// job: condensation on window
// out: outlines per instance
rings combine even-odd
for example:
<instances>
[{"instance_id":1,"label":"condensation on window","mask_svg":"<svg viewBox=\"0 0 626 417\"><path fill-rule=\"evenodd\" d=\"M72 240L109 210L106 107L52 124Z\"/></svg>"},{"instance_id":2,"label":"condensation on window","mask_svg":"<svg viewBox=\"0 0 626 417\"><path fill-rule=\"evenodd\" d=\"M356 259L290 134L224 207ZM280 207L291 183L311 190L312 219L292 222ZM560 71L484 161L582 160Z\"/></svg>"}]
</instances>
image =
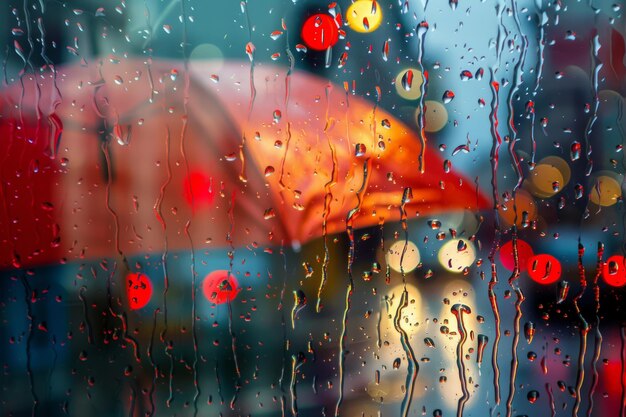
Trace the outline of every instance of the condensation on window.
<instances>
[{"instance_id":1,"label":"condensation on window","mask_svg":"<svg viewBox=\"0 0 626 417\"><path fill-rule=\"evenodd\" d=\"M626 246L624 98L626 83L624 4L618 0L446 0L348 0L335 2L274 0L215 1L193 0L5 0L1 11L0 138L0 300L1 415L10 416L503 416L626 416Z\"/></svg>"}]
</instances>

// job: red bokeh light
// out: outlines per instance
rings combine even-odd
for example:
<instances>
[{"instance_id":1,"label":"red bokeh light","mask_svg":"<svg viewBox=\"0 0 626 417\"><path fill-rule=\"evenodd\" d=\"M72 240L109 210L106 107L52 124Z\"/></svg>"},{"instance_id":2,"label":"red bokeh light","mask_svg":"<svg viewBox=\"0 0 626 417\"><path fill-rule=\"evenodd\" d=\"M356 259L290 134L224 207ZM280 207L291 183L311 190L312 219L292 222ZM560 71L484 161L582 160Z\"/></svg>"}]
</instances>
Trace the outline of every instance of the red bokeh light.
<instances>
[{"instance_id":1,"label":"red bokeh light","mask_svg":"<svg viewBox=\"0 0 626 417\"><path fill-rule=\"evenodd\" d=\"M554 256L546 254L539 254L528 259L527 267L529 276L535 281L544 285L552 284L560 279L562 271L561 264Z\"/></svg>"},{"instance_id":2,"label":"red bokeh light","mask_svg":"<svg viewBox=\"0 0 626 417\"><path fill-rule=\"evenodd\" d=\"M237 280L228 270L218 270L212 272L206 276L203 282L202 287L203 294L209 302L217 304L222 304L235 299L240 290Z\"/></svg>"},{"instance_id":3,"label":"red bokeh light","mask_svg":"<svg viewBox=\"0 0 626 417\"><path fill-rule=\"evenodd\" d=\"M517 239L518 263L520 271L522 272L526 270L529 259L534 256L534 252L531 246L523 240ZM501 248L499 252L500 260L501 264L509 271L514 271L515 263L513 251L513 244L512 240L505 243Z\"/></svg>"},{"instance_id":4,"label":"red bokeh light","mask_svg":"<svg viewBox=\"0 0 626 417\"><path fill-rule=\"evenodd\" d=\"M603 277L606 283L612 286L617 287L621 287L626 285L626 260L623 256L619 255L613 255L607 259L603 266Z\"/></svg>"},{"instance_id":5,"label":"red bokeh light","mask_svg":"<svg viewBox=\"0 0 626 417\"><path fill-rule=\"evenodd\" d=\"M315 14L307 19L303 25L301 33L301 36L305 44L311 49L321 51L333 46L337 43L339 33L337 24L331 16L326 14Z\"/></svg>"},{"instance_id":6,"label":"red bokeh light","mask_svg":"<svg viewBox=\"0 0 626 417\"><path fill-rule=\"evenodd\" d=\"M128 302L131 309L134 310L140 309L146 306L150 301L153 291L152 283L147 275L140 273L129 273L126 277L126 290Z\"/></svg>"},{"instance_id":7,"label":"red bokeh light","mask_svg":"<svg viewBox=\"0 0 626 417\"><path fill-rule=\"evenodd\" d=\"M198 170L195 170L190 172L188 176L185 177L183 185L183 190L185 199L190 206L193 203L194 208L204 205L209 205L213 202L214 196L214 190L215 184L212 183L212 179L203 172Z\"/></svg>"}]
</instances>

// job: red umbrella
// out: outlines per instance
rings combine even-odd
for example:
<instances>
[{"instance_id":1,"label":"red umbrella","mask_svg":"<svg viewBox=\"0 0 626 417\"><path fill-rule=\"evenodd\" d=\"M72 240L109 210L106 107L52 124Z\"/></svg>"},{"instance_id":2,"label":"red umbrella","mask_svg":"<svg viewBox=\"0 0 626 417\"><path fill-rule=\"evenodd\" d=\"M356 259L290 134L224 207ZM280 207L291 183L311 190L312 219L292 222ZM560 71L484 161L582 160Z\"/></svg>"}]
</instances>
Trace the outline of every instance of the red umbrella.
<instances>
[{"instance_id":1,"label":"red umbrella","mask_svg":"<svg viewBox=\"0 0 626 417\"><path fill-rule=\"evenodd\" d=\"M322 234L325 217L328 234L345 230L347 213L358 206L358 191L363 198L353 226L362 227L399 219L403 190L411 187L413 199L405 205L408 218L440 211L484 208L489 204L470 180L444 168L441 156L427 148L424 153L425 173L419 171L420 142L415 133L391 114L314 75L296 72L287 77L287 69L266 65L256 65L251 79L250 63L193 63L187 73L179 62L108 59L96 65L68 67L27 76L4 91L0 105L0 165L3 206L0 213L0 265L17 267L75 259L160 251L170 249L208 248L227 245L256 247L287 242L305 242Z\"/></svg>"}]
</instances>

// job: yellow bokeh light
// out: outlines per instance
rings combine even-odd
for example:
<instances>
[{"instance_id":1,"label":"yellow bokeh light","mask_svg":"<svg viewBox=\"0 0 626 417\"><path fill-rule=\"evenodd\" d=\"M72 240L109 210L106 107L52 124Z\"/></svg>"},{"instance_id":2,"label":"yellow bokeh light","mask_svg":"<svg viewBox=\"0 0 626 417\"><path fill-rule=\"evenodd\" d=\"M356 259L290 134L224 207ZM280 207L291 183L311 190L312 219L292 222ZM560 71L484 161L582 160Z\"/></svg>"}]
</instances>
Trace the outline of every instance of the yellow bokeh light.
<instances>
[{"instance_id":1,"label":"yellow bokeh light","mask_svg":"<svg viewBox=\"0 0 626 417\"><path fill-rule=\"evenodd\" d=\"M425 132L436 132L442 129L448 123L448 113L445 107L440 102L432 100L427 100L424 102L425 112L424 116L425 122ZM420 108L417 108L415 112L416 124L420 115Z\"/></svg>"},{"instance_id":2,"label":"yellow bokeh light","mask_svg":"<svg viewBox=\"0 0 626 417\"><path fill-rule=\"evenodd\" d=\"M464 239L454 239L445 243L440 249L438 253L438 259L440 263L447 271L455 273L460 273L464 271L464 269L470 267L476 259L476 255L474 247L472 243Z\"/></svg>"},{"instance_id":3,"label":"yellow bokeh light","mask_svg":"<svg viewBox=\"0 0 626 417\"><path fill-rule=\"evenodd\" d=\"M620 183L615 179L606 175L599 175L596 179L590 192L589 197L590 201L594 204L607 207L614 205L622 194Z\"/></svg>"},{"instance_id":4,"label":"yellow bokeh light","mask_svg":"<svg viewBox=\"0 0 626 417\"><path fill-rule=\"evenodd\" d=\"M413 271L419 264L421 259L419 250L413 242L401 240L396 242L390 247L385 256L387 264L395 271L407 273ZM406 242L406 248L404 247Z\"/></svg>"},{"instance_id":5,"label":"yellow bokeh light","mask_svg":"<svg viewBox=\"0 0 626 417\"><path fill-rule=\"evenodd\" d=\"M399 335L394 325L394 321L404 289L404 283L393 287L387 294L388 304L381 306L382 319L380 325L380 333L382 339L394 343L390 343L388 351L380 353L389 358L393 358L399 353L404 351L400 343L394 344L399 341ZM428 313L429 308L428 303L424 304L422 295L416 286L407 283L406 287L408 299L407 300L408 304L402 311L400 323L403 330L411 337L418 333L421 329L420 327Z\"/></svg>"},{"instance_id":6,"label":"yellow bokeh light","mask_svg":"<svg viewBox=\"0 0 626 417\"><path fill-rule=\"evenodd\" d=\"M346 16L347 25L355 31L362 33L369 33L375 31L380 25L382 21L382 11L380 6L376 0L359 0L350 5L347 11Z\"/></svg>"},{"instance_id":7,"label":"yellow bokeh light","mask_svg":"<svg viewBox=\"0 0 626 417\"><path fill-rule=\"evenodd\" d=\"M399 73L396 77L395 82L395 86L397 94L401 97L407 100L415 100L419 98L421 94L421 87L423 82L423 78L422 73L418 70L414 68L407 68ZM408 79L409 70L412 74L412 82L409 84L402 80Z\"/></svg>"},{"instance_id":8,"label":"yellow bokeh light","mask_svg":"<svg viewBox=\"0 0 626 417\"><path fill-rule=\"evenodd\" d=\"M557 167L547 164L540 164L531 171L529 176L530 184L529 190L534 195L541 198L551 197L559 192L561 188L565 185L563 176Z\"/></svg>"},{"instance_id":9,"label":"yellow bokeh light","mask_svg":"<svg viewBox=\"0 0 626 417\"><path fill-rule=\"evenodd\" d=\"M563 182L562 187L564 187L569 182L571 175L571 170L568 163L562 158L557 156L547 156L540 161L539 164L546 164L552 166L557 169L558 169L561 174L563 178Z\"/></svg>"},{"instance_id":10,"label":"yellow bokeh light","mask_svg":"<svg viewBox=\"0 0 626 417\"><path fill-rule=\"evenodd\" d=\"M466 280L456 279L447 283L437 295L442 300L447 298L447 303L442 303L439 315L440 322L444 324L446 319L451 334L443 336L435 333L437 342L444 342L447 348L440 351L440 366L451 371L445 385L445 390L451 394L443 396L444 403L449 407L455 406L461 394L461 384L458 377L454 377L456 372L456 346L460 340L458 332L458 323L450 308L456 304L463 304L470 307L472 314L463 314L463 321L468 337L465 343L465 350L476 345L469 335L473 332L475 336L480 332L476 318L476 295L472 284ZM479 379L479 367L473 356L471 360L465 360L465 370L469 378Z\"/></svg>"}]
</instances>

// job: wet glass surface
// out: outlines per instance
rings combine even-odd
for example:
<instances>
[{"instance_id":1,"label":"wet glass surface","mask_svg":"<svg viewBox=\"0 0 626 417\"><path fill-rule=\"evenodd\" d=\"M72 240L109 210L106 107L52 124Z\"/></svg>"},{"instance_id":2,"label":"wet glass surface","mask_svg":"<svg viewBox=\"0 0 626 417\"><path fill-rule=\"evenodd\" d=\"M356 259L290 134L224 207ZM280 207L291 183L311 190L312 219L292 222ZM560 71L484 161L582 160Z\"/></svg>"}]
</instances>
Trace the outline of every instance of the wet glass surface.
<instances>
[{"instance_id":1,"label":"wet glass surface","mask_svg":"<svg viewBox=\"0 0 626 417\"><path fill-rule=\"evenodd\" d=\"M350 1L329 3L279 0L217 1L185 0L67 1L7 0L0 16L2 67L0 93L0 352L2 363L0 414L8 416L576 416L626 416L626 365L624 159L625 21L622 1Z\"/></svg>"}]
</instances>

